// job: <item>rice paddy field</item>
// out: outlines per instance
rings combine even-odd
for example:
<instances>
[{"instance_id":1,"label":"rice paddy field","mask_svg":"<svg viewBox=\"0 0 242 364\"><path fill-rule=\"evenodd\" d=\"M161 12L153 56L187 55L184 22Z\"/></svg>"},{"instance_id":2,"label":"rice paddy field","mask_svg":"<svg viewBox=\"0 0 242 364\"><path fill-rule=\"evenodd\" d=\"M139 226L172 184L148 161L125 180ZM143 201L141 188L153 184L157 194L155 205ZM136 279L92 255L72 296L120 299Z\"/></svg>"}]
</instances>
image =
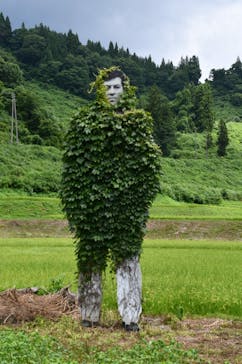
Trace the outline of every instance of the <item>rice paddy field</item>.
<instances>
[{"instance_id":1,"label":"rice paddy field","mask_svg":"<svg viewBox=\"0 0 242 364\"><path fill-rule=\"evenodd\" d=\"M84 330L78 323L70 318L64 318L55 323L40 318L32 323L24 323L16 327L0 324L0 340L1 344L0 363L61 363L66 364L89 363L192 363L240 363L242 356L241 347L242 325L242 236L240 236L242 215L241 201L226 201L219 205L197 205L174 201L167 197L158 196L150 211L151 220L162 227L153 233L148 233L144 241L141 262L143 281L143 300L142 329L139 333L126 335L117 325L119 321L116 303L116 286L115 275L107 269L103 276L103 285L102 326L96 330L92 329ZM52 292L68 285L73 293L77 292L76 266L73 241L66 228L65 233L57 234L55 222L63 223L64 219L58 197L44 196L34 197L23 195L0 196L0 250L1 254L0 277L0 292L12 288L40 287L44 293ZM162 222L168 224L185 224L190 234L169 235L163 227ZM209 229L213 231L212 238L198 237L196 230L201 229L202 224L209 224ZM20 237L18 233L23 224L29 227ZM44 226L49 227L48 234L42 235ZM232 227L230 237L225 232L228 226ZM153 324L158 321L162 323L158 326Z\"/></svg>"},{"instance_id":2,"label":"rice paddy field","mask_svg":"<svg viewBox=\"0 0 242 364\"><path fill-rule=\"evenodd\" d=\"M146 314L159 315L166 313L178 314L179 310L185 315L225 315L236 318L242 317L242 291L241 287L242 277L241 263L242 259L242 242L183 240L145 239L141 262L143 274L143 294L144 298L143 309ZM0 248L3 259L0 268L0 274L1 278L0 289L5 291L7 288L40 287L47 290L53 280L63 286L70 285L72 290L76 292L76 284L74 250L72 239L34 238L0 239ZM104 277L104 309L111 310L116 309L115 284L114 276L107 271Z\"/></svg>"}]
</instances>

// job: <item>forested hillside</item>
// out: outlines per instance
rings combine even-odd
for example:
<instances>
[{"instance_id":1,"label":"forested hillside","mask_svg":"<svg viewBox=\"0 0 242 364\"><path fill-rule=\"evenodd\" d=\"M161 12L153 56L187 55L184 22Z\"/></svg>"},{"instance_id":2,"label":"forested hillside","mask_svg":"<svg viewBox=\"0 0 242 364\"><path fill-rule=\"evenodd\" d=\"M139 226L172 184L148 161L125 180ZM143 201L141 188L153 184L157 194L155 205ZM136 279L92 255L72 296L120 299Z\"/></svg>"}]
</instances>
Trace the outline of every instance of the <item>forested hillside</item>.
<instances>
[{"instance_id":1,"label":"forested hillside","mask_svg":"<svg viewBox=\"0 0 242 364\"><path fill-rule=\"evenodd\" d=\"M199 200L195 197L203 185L205 189L218 188L207 193L212 198L218 191L218 198L241 198L242 120L242 64L239 57L228 70L211 70L210 79L200 83L201 71L197 55L182 58L177 66L163 59L159 65L155 64L151 57L143 58L111 42L107 50L98 42L89 41L84 45L71 30L66 34L59 33L42 24L28 30L23 23L19 29L12 29L10 19L1 12L0 17L0 121L1 165L0 188L16 188L31 192L49 192L58 190L59 176L60 170L55 169L59 165L64 136L71 116L79 106L91 101L94 96L88 92L90 83L94 78L99 68L117 65L130 77L132 83L137 87L138 107L144 108L152 114L154 121L154 137L163 152L165 171L161 177L165 191L176 199ZM185 167L183 174L193 176L193 180L183 179L183 187L178 187L173 178L179 181L179 173ZM15 105L16 99L17 126L12 118ZM210 174L213 169L220 170L218 176ZM193 170L202 176L200 180L194 177ZM19 148L8 144L12 139L12 145L19 141ZM27 162L31 154L34 159L34 163ZM51 163L56 164L50 174L46 173L51 169ZM210 199L205 197L200 203ZM165 179L165 172L170 176ZM23 148L20 144L29 145ZM208 170L207 178L203 177ZM174 175L170 172L174 167ZM221 182L225 177L226 183Z\"/></svg>"}]
</instances>

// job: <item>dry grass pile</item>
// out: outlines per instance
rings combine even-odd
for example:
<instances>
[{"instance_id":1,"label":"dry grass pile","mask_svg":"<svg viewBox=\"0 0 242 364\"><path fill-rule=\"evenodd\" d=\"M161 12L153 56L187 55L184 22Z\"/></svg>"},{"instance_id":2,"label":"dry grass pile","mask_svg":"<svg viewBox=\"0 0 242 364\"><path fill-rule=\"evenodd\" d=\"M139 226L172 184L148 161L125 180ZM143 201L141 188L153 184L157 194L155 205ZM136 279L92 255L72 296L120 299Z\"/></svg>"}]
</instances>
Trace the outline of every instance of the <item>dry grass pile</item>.
<instances>
[{"instance_id":1,"label":"dry grass pile","mask_svg":"<svg viewBox=\"0 0 242 364\"><path fill-rule=\"evenodd\" d=\"M40 316L50 319L57 319L64 314L67 315L78 315L78 309L76 303L76 296L70 292L68 288L64 288L57 293L44 295L38 295L38 290L33 288L21 289L23 290L11 289L0 293L0 324L19 323L27 321L31 321Z\"/></svg>"}]
</instances>

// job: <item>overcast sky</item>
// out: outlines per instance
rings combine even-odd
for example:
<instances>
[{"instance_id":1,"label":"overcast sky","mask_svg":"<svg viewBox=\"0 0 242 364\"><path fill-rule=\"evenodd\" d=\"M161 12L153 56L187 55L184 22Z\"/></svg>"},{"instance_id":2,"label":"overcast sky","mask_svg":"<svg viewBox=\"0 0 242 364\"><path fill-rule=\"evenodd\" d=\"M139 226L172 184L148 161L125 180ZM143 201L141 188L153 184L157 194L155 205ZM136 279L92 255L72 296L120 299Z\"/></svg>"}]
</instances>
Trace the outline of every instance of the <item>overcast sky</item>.
<instances>
[{"instance_id":1,"label":"overcast sky","mask_svg":"<svg viewBox=\"0 0 242 364\"><path fill-rule=\"evenodd\" d=\"M78 35L81 43L86 44L86 40L99 41L106 49L110 41L117 42L119 47L129 48L131 52L143 57L151 55L152 59L159 65L162 59L170 60L177 66L181 57L197 55L199 59L203 75L202 79L208 78L211 68L229 68L239 55L242 59L242 41L241 37L242 21L242 0L112 0L0 0L0 10L5 16L9 16L13 29L20 27L23 21L27 28L32 27L41 23L48 26L53 30L64 33L70 29Z\"/></svg>"}]
</instances>

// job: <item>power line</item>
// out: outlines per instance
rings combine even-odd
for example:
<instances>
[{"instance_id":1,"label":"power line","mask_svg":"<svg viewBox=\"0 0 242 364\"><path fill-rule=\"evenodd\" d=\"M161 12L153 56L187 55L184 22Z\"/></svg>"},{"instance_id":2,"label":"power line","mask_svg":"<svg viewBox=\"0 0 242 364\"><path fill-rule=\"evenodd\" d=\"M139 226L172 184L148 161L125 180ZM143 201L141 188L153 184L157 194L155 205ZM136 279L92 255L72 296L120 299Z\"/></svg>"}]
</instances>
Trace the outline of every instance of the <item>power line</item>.
<instances>
[{"instance_id":1,"label":"power line","mask_svg":"<svg viewBox=\"0 0 242 364\"><path fill-rule=\"evenodd\" d=\"M15 142L14 141L14 130L15 132L15 137L16 143L19 143L18 130L18 122L17 115L16 104L16 100L15 93L11 93L12 101L12 109L11 126L11 143Z\"/></svg>"}]
</instances>

